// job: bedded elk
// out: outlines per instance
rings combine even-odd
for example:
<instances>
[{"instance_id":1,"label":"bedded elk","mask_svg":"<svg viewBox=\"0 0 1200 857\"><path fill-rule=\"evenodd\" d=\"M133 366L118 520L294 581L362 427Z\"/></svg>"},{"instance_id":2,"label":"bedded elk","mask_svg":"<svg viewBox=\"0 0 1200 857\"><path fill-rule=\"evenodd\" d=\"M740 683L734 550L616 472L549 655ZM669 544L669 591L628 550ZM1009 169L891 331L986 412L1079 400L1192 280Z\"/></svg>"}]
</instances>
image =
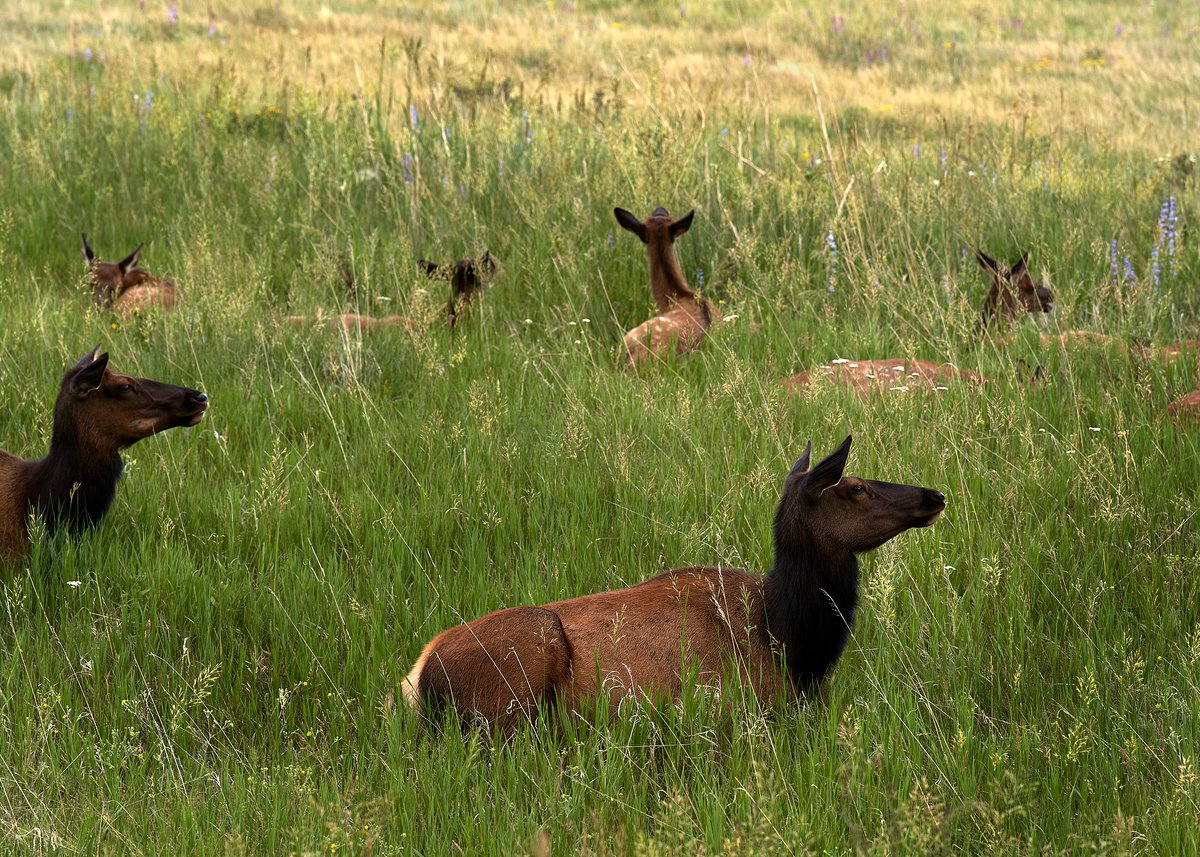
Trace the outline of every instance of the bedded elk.
<instances>
[{"instance_id":1,"label":"bedded elk","mask_svg":"<svg viewBox=\"0 0 1200 857\"><path fill-rule=\"evenodd\" d=\"M137 310L155 306L170 308L178 304L178 291L171 281L154 276L137 267L143 245L139 244L132 253L117 263L99 261L83 234L82 239L82 251L94 301L98 306L125 315Z\"/></svg>"},{"instance_id":2,"label":"bedded elk","mask_svg":"<svg viewBox=\"0 0 1200 857\"><path fill-rule=\"evenodd\" d=\"M859 578L857 554L874 549L908 529L932 525L947 505L945 496L931 489L842 476L852 439L848 436L839 448L815 466L810 466L811 443L787 475L774 521L775 566L765 576L742 569L702 567L674 569L636 586L533 607L507 608L444 631L425 646L401 689L409 705L453 710L464 723L479 721L506 730L556 704L578 713L591 698L675 700L684 692L684 677L695 674L697 683L715 685L726 679L743 681L760 699L795 698L821 682L845 649L855 615Z\"/></svg>"},{"instance_id":3,"label":"bedded elk","mask_svg":"<svg viewBox=\"0 0 1200 857\"><path fill-rule=\"evenodd\" d=\"M31 462L0 451L0 557L11 559L26 553L29 544L28 519L31 512L40 515L49 533L62 528L76 533L97 524L110 508L123 467L120 450L144 438L170 428L192 426L200 422L208 405L208 397L202 392L165 383L120 374L108 368L109 356L97 347L63 375L55 405L51 444L47 457Z\"/></svg>"},{"instance_id":4,"label":"bedded elk","mask_svg":"<svg viewBox=\"0 0 1200 857\"><path fill-rule=\"evenodd\" d=\"M313 316L301 315L284 316L283 321L288 324L301 326L313 324L342 329L348 333L359 334L367 334L381 328L410 327L410 321L404 316L399 315L381 316L372 316L350 313L327 315L319 307Z\"/></svg>"},{"instance_id":5,"label":"bedded elk","mask_svg":"<svg viewBox=\"0 0 1200 857\"><path fill-rule=\"evenodd\" d=\"M1006 268L981 250L976 250L976 257L979 264L990 276L991 283L980 312L979 327L981 331L986 329L994 318L998 317L1002 324L1010 324L1016 320L1019 312L1038 313L1049 313L1053 310L1054 296L1050 289L1043 284L1034 281L1028 270L1028 252L1022 254L1018 261Z\"/></svg>"},{"instance_id":6,"label":"bedded elk","mask_svg":"<svg viewBox=\"0 0 1200 857\"><path fill-rule=\"evenodd\" d=\"M462 259L446 264L438 264L424 259L418 260L418 265L430 278L444 279L451 285L447 308L448 325L453 329L469 309L476 293L489 283L497 269L497 261L486 249L478 259Z\"/></svg>"},{"instance_id":7,"label":"bedded elk","mask_svg":"<svg viewBox=\"0 0 1200 857\"><path fill-rule=\"evenodd\" d=\"M673 221L666 208L658 206L646 221L640 221L631 213L619 207L613 210L620 227L638 236L645 245L654 300L659 314L630 331L624 336L625 366L635 368L654 358L660 358L672 351L683 353L696 348L714 323L720 321L720 315L708 301L698 296L688 286L673 249L674 241L690 228L695 211Z\"/></svg>"},{"instance_id":8,"label":"bedded elk","mask_svg":"<svg viewBox=\"0 0 1200 857\"><path fill-rule=\"evenodd\" d=\"M851 389L864 396L880 392L906 392L910 390L946 390L948 386L963 381L974 384L983 383L987 378L979 372L959 368L951 364L911 358L907 359L854 361L843 359L834 360L820 366L782 379L781 383L790 393L796 393L815 381L826 381Z\"/></svg>"}]
</instances>

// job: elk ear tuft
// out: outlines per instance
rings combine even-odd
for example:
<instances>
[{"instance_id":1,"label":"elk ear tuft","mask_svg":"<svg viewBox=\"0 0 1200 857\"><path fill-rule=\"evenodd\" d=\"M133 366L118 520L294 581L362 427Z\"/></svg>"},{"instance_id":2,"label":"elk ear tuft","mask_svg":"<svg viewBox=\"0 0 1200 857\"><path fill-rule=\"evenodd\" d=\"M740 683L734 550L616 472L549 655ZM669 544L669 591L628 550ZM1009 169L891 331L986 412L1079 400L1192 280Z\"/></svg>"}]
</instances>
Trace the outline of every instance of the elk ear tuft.
<instances>
[{"instance_id":1,"label":"elk ear tuft","mask_svg":"<svg viewBox=\"0 0 1200 857\"><path fill-rule=\"evenodd\" d=\"M811 462L811 458L812 444L810 440L807 445L805 451L792 467L789 475L807 472L810 468Z\"/></svg>"},{"instance_id":2,"label":"elk ear tuft","mask_svg":"<svg viewBox=\"0 0 1200 857\"><path fill-rule=\"evenodd\" d=\"M421 258L417 263L419 268L428 276L432 277L437 273L440 267L438 264Z\"/></svg>"},{"instance_id":3,"label":"elk ear tuft","mask_svg":"<svg viewBox=\"0 0 1200 857\"><path fill-rule=\"evenodd\" d=\"M669 227L669 233L672 241L687 232L692 223L695 214L694 209L687 214L673 222Z\"/></svg>"},{"instance_id":4,"label":"elk ear tuft","mask_svg":"<svg viewBox=\"0 0 1200 857\"><path fill-rule=\"evenodd\" d=\"M85 266L90 270L96 258L92 249L86 239L86 235L81 234L82 244L81 250L85 261Z\"/></svg>"},{"instance_id":5,"label":"elk ear tuft","mask_svg":"<svg viewBox=\"0 0 1200 857\"><path fill-rule=\"evenodd\" d=\"M1023 275L1027 270L1027 263L1029 254L1026 250L1021 256L1019 260L1010 267L1010 276L1015 277Z\"/></svg>"},{"instance_id":6,"label":"elk ear tuft","mask_svg":"<svg viewBox=\"0 0 1200 857\"><path fill-rule=\"evenodd\" d=\"M619 225L624 229L633 233L639 237L643 243L648 243L646 228L644 224L640 221L630 212L618 207L614 209L614 214Z\"/></svg>"},{"instance_id":7,"label":"elk ear tuft","mask_svg":"<svg viewBox=\"0 0 1200 857\"><path fill-rule=\"evenodd\" d=\"M75 367L78 370L72 379L70 385L72 393L78 397L85 397L99 387L108 364L109 358L108 353L100 354L100 347L99 343L93 351L83 357Z\"/></svg>"},{"instance_id":8,"label":"elk ear tuft","mask_svg":"<svg viewBox=\"0 0 1200 857\"><path fill-rule=\"evenodd\" d=\"M977 249L976 254L977 261L983 269L993 274L1000 274L998 263L996 261L981 250Z\"/></svg>"},{"instance_id":9,"label":"elk ear tuft","mask_svg":"<svg viewBox=\"0 0 1200 857\"><path fill-rule=\"evenodd\" d=\"M836 484L842 478L852 441L852 436L848 435L839 448L813 467L806 476L804 482L804 492L811 497L815 497L828 488Z\"/></svg>"},{"instance_id":10,"label":"elk ear tuft","mask_svg":"<svg viewBox=\"0 0 1200 857\"><path fill-rule=\"evenodd\" d=\"M118 263L118 267L123 275L137 266L138 260L144 244L139 244L132 253Z\"/></svg>"}]
</instances>

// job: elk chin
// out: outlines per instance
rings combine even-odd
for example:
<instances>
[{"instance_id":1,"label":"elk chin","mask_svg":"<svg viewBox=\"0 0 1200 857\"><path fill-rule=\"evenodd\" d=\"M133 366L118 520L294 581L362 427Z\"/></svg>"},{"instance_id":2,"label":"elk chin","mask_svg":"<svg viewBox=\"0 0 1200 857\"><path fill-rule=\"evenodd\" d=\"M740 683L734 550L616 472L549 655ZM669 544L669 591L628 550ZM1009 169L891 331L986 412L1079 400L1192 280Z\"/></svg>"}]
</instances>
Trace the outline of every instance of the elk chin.
<instances>
[{"instance_id":1,"label":"elk chin","mask_svg":"<svg viewBox=\"0 0 1200 857\"><path fill-rule=\"evenodd\" d=\"M930 514L918 517L914 519L913 528L923 528L931 526L940 518L944 511L944 507Z\"/></svg>"}]
</instances>

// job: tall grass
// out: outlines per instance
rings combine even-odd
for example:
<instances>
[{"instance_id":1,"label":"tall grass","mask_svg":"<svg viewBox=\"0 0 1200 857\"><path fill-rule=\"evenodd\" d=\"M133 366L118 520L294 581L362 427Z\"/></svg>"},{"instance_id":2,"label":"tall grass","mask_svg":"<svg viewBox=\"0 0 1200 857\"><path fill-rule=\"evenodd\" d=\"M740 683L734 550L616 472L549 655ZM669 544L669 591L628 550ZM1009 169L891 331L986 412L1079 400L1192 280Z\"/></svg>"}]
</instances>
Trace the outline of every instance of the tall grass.
<instances>
[{"instance_id":1,"label":"tall grass","mask_svg":"<svg viewBox=\"0 0 1200 857\"><path fill-rule=\"evenodd\" d=\"M53 393L63 369L100 340L121 370L205 389L214 402L204 422L133 446L113 514L80 540L38 538L28 559L4 571L0 636L0 826L9 850L103 853L1056 853L1196 853L1200 787L1200 571L1196 522L1197 434L1162 419L1166 402L1194 386L1195 366L1140 360L1119 349L1045 350L1028 323L1008 350L976 342L973 327L986 282L971 251L1030 256L1059 298L1050 328L1090 328L1146 345L1195 335L1199 308L1187 79L1195 64L1194 9L1072 3L1018 17L1002 4L920 4L897 16L850 7L840 28L819 5L667 7L448 3L420 13L357 2L324 13L313 3L184 5L171 25L165 5L47 9L19 3L0 15L9 39L0 59L0 446L29 458L45 453ZM397 704L398 684L426 639L447 625L505 605L538 603L637 582L671 566L718 563L768 569L771 516L785 470L810 437L825 452L853 432L852 472L939 487L951 504L935 529L906 535L866 560L862 619L825 695L802 706L715 705L702 687L673 710L631 710L542 724L504 747L422 722ZM698 352L635 378L616 369L619 337L652 311L641 247L612 220L614 204L643 214L658 203L697 219L677 248L686 274L731 317ZM829 388L787 399L776 380L825 359L903 356L948 360L993 376L987 387L863 400ZM145 240L144 266L181 284L180 311L118 320L89 308L78 245L81 230L107 259ZM446 296L414 264L489 250L504 268L452 339L440 315ZM318 310L408 315L412 325L363 337L278 320ZM1173 255L1160 240L1160 207L1174 196L1179 226Z\"/></svg>"}]
</instances>

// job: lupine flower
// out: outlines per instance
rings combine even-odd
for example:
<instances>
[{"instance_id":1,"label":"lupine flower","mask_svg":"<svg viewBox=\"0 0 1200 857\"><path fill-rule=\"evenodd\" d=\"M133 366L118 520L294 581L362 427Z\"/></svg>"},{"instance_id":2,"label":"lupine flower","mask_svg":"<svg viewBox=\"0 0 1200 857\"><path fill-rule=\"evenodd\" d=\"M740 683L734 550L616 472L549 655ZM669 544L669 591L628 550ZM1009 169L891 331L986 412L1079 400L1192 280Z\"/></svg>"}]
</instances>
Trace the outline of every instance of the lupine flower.
<instances>
[{"instance_id":1,"label":"lupine flower","mask_svg":"<svg viewBox=\"0 0 1200 857\"><path fill-rule=\"evenodd\" d=\"M834 14L831 19L831 29L834 34L839 34L845 31L845 21L844 17L836 14Z\"/></svg>"},{"instance_id":2,"label":"lupine flower","mask_svg":"<svg viewBox=\"0 0 1200 857\"><path fill-rule=\"evenodd\" d=\"M720 135L723 139L724 138L728 136L728 128L726 127L721 129Z\"/></svg>"},{"instance_id":3,"label":"lupine flower","mask_svg":"<svg viewBox=\"0 0 1200 857\"><path fill-rule=\"evenodd\" d=\"M93 53L92 48L89 47L84 50L84 57L86 62L91 62L93 57Z\"/></svg>"},{"instance_id":4,"label":"lupine flower","mask_svg":"<svg viewBox=\"0 0 1200 857\"><path fill-rule=\"evenodd\" d=\"M828 291L835 292L836 281L838 269L838 249L836 239L833 231L831 228L826 235L826 244L831 257Z\"/></svg>"},{"instance_id":5,"label":"lupine flower","mask_svg":"<svg viewBox=\"0 0 1200 857\"><path fill-rule=\"evenodd\" d=\"M208 30L208 34L210 38L216 37L218 32L217 26L215 23L211 23Z\"/></svg>"},{"instance_id":6,"label":"lupine flower","mask_svg":"<svg viewBox=\"0 0 1200 857\"><path fill-rule=\"evenodd\" d=\"M409 112L410 124L413 129L419 129L419 121L418 112L415 105L410 105Z\"/></svg>"},{"instance_id":7,"label":"lupine flower","mask_svg":"<svg viewBox=\"0 0 1200 857\"><path fill-rule=\"evenodd\" d=\"M920 145L919 141L914 143L914 157L920 157Z\"/></svg>"},{"instance_id":8,"label":"lupine flower","mask_svg":"<svg viewBox=\"0 0 1200 857\"><path fill-rule=\"evenodd\" d=\"M179 19L177 2L173 2L168 6L167 17L167 22L169 26L177 26Z\"/></svg>"},{"instance_id":9,"label":"lupine flower","mask_svg":"<svg viewBox=\"0 0 1200 857\"><path fill-rule=\"evenodd\" d=\"M1115 35L1119 37L1123 34L1124 28L1122 23L1118 22L1115 27Z\"/></svg>"},{"instance_id":10,"label":"lupine flower","mask_svg":"<svg viewBox=\"0 0 1200 857\"><path fill-rule=\"evenodd\" d=\"M1118 278L1118 242L1115 237L1110 244L1110 275L1114 283Z\"/></svg>"},{"instance_id":11,"label":"lupine flower","mask_svg":"<svg viewBox=\"0 0 1200 857\"><path fill-rule=\"evenodd\" d=\"M1125 255L1124 260L1124 278L1126 283L1134 283L1136 280L1136 276L1129 257Z\"/></svg>"},{"instance_id":12,"label":"lupine flower","mask_svg":"<svg viewBox=\"0 0 1200 857\"><path fill-rule=\"evenodd\" d=\"M409 184L413 184L414 180L412 172L413 160L411 154L406 153L402 160L402 169L404 181Z\"/></svg>"},{"instance_id":13,"label":"lupine flower","mask_svg":"<svg viewBox=\"0 0 1200 857\"><path fill-rule=\"evenodd\" d=\"M696 275L697 281L699 287L703 287L704 283L704 273L703 269L698 270Z\"/></svg>"},{"instance_id":14,"label":"lupine flower","mask_svg":"<svg viewBox=\"0 0 1200 857\"><path fill-rule=\"evenodd\" d=\"M944 171L946 166L947 160L947 152L944 146L940 150L940 163Z\"/></svg>"}]
</instances>

